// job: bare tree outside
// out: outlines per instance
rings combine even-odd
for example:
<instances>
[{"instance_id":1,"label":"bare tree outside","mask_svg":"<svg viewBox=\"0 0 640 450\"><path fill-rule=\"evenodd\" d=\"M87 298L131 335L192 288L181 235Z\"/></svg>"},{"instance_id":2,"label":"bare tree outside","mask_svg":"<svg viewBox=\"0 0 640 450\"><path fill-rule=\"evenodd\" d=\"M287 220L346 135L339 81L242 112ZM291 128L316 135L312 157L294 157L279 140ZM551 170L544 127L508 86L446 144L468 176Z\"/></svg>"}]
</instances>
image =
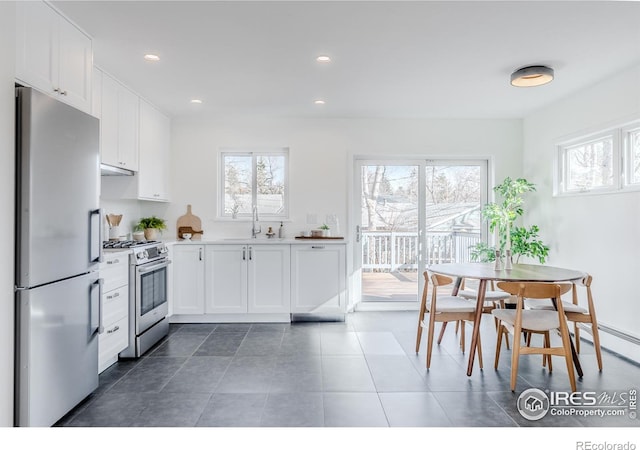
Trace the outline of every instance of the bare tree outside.
<instances>
[{"instance_id":1,"label":"bare tree outside","mask_svg":"<svg viewBox=\"0 0 640 450\"><path fill-rule=\"evenodd\" d=\"M586 189L594 187L610 186L613 182L613 138L610 137L600 140L588 143L568 149L568 184L567 189L573 190L580 189Z\"/></svg>"}]
</instances>

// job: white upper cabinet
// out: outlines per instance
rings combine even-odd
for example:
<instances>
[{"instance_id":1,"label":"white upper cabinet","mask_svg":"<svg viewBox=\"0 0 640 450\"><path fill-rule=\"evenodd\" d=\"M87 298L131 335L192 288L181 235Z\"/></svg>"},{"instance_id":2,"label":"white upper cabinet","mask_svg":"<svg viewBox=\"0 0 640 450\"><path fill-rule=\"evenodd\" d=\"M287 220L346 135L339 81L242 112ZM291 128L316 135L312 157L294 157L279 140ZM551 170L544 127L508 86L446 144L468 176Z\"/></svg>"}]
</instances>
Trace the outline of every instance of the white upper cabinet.
<instances>
[{"instance_id":1,"label":"white upper cabinet","mask_svg":"<svg viewBox=\"0 0 640 450\"><path fill-rule=\"evenodd\" d=\"M144 100L140 100L139 157L138 190L138 199L161 201L168 201L169 197L168 191L170 136L170 119Z\"/></svg>"},{"instance_id":2,"label":"white upper cabinet","mask_svg":"<svg viewBox=\"0 0 640 450\"><path fill-rule=\"evenodd\" d=\"M139 109L139 97L133 92L107 74L102 72L101 101L101 163L134 171L138 171L138 131Z\"/></svg>"},{"instance_id":3,"label":"white upper cabinet","mask_svg":"<svg viewBox=\"0 0 640 450\"><path fill-rule=\"evenodd\" d=\"M91 38L81 31L44 2L28 1L16 3L16 79L21 82L47 93L79 109L91 113L92 105L92 73L93 59Z\"/></svg>"}]
</instances>

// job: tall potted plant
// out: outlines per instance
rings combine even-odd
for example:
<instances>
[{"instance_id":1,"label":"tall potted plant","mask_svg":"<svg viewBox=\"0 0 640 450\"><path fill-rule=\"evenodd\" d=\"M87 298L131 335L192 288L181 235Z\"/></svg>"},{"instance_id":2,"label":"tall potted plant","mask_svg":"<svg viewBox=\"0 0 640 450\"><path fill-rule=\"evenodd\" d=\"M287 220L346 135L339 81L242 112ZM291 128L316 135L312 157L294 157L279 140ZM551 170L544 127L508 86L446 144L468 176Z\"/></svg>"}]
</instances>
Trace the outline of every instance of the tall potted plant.
<instances>
[{"instance_id":1,"label":"tall potted plant","mask_svg":"<svg viewBox=\"0 0 640 450\"><path fill-rule=\"evenodd\" d=\"M544 264L548 255L549 247L540 240L538 235L539 229L538 225L533 225L528 228L515 226L514 221L523 214L524 194L536 191L535 185L522 178L514 179L507 177L501 184L494 187L494 191L502 198L502 202L488 203L482 210L482 217L488 221L490 233L497 233L496 246L491 248L486 242L481 242L471 247L471 259L477 261L493 261L495 257L495 251L499 249L501 254L505 254L505 250L510 250L517 264L521 256L533 258Z\"/></svg>"}]
</instances>

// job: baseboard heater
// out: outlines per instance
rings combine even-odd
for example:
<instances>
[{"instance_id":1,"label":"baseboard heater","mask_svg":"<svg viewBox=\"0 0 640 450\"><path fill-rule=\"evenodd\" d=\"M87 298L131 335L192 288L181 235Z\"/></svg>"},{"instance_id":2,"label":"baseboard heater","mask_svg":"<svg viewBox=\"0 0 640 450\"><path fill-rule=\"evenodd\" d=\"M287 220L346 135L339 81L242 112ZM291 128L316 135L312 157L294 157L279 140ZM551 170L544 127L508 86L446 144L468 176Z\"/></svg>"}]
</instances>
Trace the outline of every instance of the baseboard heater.
<instances>
[{"instance_id":1,"label":"baseboard heater","mask_svg":"<svg viewBox=\"0 0 640 450\"><path fill-rule=\"evenodd\" d=\"M612 327L599 323L598 326L599 331L604 332L611 335L636 345L640 345L640 338L621 331ZM580 323L579 324L580 329L586 331L591 335L591 330L590 326Z\"/></svg>"}]
</instances>

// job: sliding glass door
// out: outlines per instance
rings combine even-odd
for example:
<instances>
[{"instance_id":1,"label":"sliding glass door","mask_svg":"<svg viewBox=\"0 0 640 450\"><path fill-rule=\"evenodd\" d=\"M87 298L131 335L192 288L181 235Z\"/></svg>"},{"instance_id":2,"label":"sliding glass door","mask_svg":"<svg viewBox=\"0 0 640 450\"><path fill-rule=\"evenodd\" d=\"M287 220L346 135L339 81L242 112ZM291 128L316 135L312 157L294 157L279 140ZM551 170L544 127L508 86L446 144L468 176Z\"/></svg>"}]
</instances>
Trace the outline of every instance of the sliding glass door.
<instances>
[{"instance_id":1,"label":"sliding glass door","mask_svg":"<svg viewBox=\"0 0 640 450\"><path fill-rule=\"evenodd\" d=\"M480 210L487 198L487 161L415 160L379 160L357 159L356 164L355 190L357 198L355 215L357 224L355 267L360 269L361 294L363 302L374 302L390 304L417 303L423 283L421 275L429 263L469 261L469 247L480 240L482 233Z\"/></svg>"}]
</instances>

